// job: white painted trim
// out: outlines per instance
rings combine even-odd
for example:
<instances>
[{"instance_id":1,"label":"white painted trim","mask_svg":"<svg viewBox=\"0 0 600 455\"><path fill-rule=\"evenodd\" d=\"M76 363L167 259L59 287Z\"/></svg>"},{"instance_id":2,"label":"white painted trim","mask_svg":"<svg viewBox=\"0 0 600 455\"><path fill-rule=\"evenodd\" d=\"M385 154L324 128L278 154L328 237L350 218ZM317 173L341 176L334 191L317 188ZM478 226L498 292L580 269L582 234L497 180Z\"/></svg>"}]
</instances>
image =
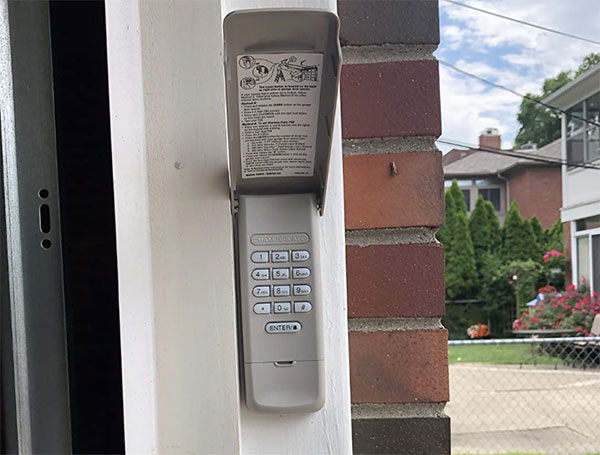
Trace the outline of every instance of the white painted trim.
<instances>
[{"instance_id":1,"label":"white painted trim","mask_svg":"<svg viewBox=\"0 0 600 455\"><path fill-rule=\"evenodd\" d=\"M155 453L234 454L240 452L239 391L232 230L228 190L220 4L215 0L192 2L172 0L157 2L133 1L106 3L110 94L118 259L126 444L126 453Z\"/></svg>"},{"instance_id":2,"label":"white painted trim","mask_svg":"<svg viewBox=\"0 0 600 455\"><path fill-rule=\"evenodd\" d=\"M576 247L577 243L577 239L581 237L588 237L589 241L589 252L590 276L588 277L590 289L594 289L594 285L593 254L593 248L592 237L600 235L600 228L591 229L577 232L573 231L573 241ZM579 280L579 270L575 271L577 267L577 263L575 263L575 267L572 267L575 276L577 276L577 280ZM573 230L574 228L577 222L573 222Z\"/></svg>"},{"instance_id":3,"label":"white painted trim","mask_svg":"<svg viewBox=\"0 0 600 455\"><path fill-rule=\"evenodd\" d=\"M143 83L139 4L135 2L106 2L106 16L109 89L117 239L123 388L124 402L125 445L127 453L158 453L157 413L155 378L154 320L149 215Z\"/></svg>"}]
</instances>

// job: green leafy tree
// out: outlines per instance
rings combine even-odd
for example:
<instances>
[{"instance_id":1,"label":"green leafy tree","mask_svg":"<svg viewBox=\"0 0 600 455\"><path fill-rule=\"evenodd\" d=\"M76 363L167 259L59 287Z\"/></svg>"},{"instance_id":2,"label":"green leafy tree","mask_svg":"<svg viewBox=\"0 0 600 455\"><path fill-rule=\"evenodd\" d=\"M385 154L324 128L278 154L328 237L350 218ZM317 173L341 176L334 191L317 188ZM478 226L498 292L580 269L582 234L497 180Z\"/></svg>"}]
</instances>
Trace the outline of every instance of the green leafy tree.
<instances>
[{"instance_id":1,"label":"green leafy tree","mask_svg":"<svg viewBox=\"0 0 600 455\"><path fill-rule=\"evenodd\" d=\"M526 221L521 217L517 203L513 201L511 204L504 223L503 232L504 242L502 252L502 258L505 263L512 261L519 261L536 260L540 249L537 243L530 223Z\"/></svg>"},{"instance_id":2,"label":"green leafy tree","mask_svg":"<svg viewBox=\"0 0 600 455\"><path fill-rule=\"evenodd\" d=\"M473 245L469 234L467 214L462 212L457 212L452 231L451 248L447 256L446 279L446 291L447 295L450 300L469 297L473 296L477 286L477 273L475 267L475 263Z\"/></svg>"},{"instance_id":3,"label":"green leafy tree","mask_svg":"<svg viewBox=\"0 0 600 455\"><path fill-rule=\"evenodd\" d=\"M444 246L445 251L447 255L450 248L451 230L450 226L451 226L454 220L455 211L455 207L452 196L449 191L446 191L445 196L445 222L443 226L438 230L437 234L437 238Z\"/></svg>"},{"instance_id":4,"label":"green leafy tree","mask_svg":"<svg viewBox=\"0 0 600 455\"><path fill-rule=\"evenodd\" d=\"M545 79L542 88L542 94L526 94L530 99L524 99L521 103L517 118L521 126L515 140L515 147L520 147L524 144L530 141L537 143L538 147L543 146L559 138L561 133L561 115L553 110L547 108L543 108L534 101L540 101L571 81L572 81L572 71L562 71L556 77ZM577 77L600 62L600 53L591 53L586 56L575 72L575 77Z\"/></svg>"},{"instance_id":5,"label":"green leafy tree","mask_svg":"<svg viewBox=\"0 0 600 455\"><path fill-rule=\"evenodd\" d=\"M486 256L483 262L482 273L482 279L480 283L480 292L479 297L485 303L483 307L485 312L489 315L491 323L490 330L494 336L501 336L503 331L510 326L512 315L508 313L511 305L515 300L514 288L510 285L509 276L506 270L499 255L491 254Z\"/></svg>"},{"instance_id":6,"label":"green leafy tree","mask_svg":"<svg viewBox=\"0 0 600 455\"><path fill-rule=\"evenodd\" d=\"M588 70L599 64L600 64L600 53L591 53L586 55L576 71L574 77L576 78Z\"/></svg>"},{"instance_id":7,"label":"green leafy tree","mask_svg":"<svg viewBox=\"0 0 600 455\"><path fill-rule=\"evenodd\" d=\"M495 254L500 252L502 247L502 232L499 221L492 203L488 201L484 206L485 211L486 211L490 228L490 252Z\"/></svg>"},{"instance_id":8,"label":"green leafy tree","mask_svg":"<svg viewBox=\"0 0 600 455\"><path fill-rule=\"evenodd\" d=\"M469 230L476 258L485 253L489 253L491 250L491 227L487 212L485 208L485 204L490 202L485 201L481 195L480 195L477 200L475 207L472 212L469 221Z\"/></svg>"},{"instance_id":9,"label":"green leafy tree","mask_svg":"<svg viewBox=\"0 0 600 455\"><path fill-rule=\"evenodd\" d=\"M477 287L477 273L475 267L475 263L473 245L470 237L466 206L463 194L455 179L446 195L447 207L446 226L448 230L441 237L445 237L446 271L446 289L447 297L451 300L473 296Z\"/></svg>"},{"instance_id":10,"label":"green leafy tree","mask_svg":"<svg viewBox=\"0 0 600 455\"><path fill-rule=\"evenodd\" d=\"M545 235L544 231L539 222L537 216L534 216L528 220L528 221L531 226L535 239L536 243L538 247L538 257L536 260L537 262L541 262L545 251Z\"/></svg>"},{"instance_id":11,"label":"green leafy tree","mask_svg":"<svg viewBox=\"0 0 600 455\"><path fill-rule=\"evenodd\" d=\"M553 249L564 253L563 226L559 218L553 226L548 229L544 231L544 241L543 246L544 252L550 251Z\"/></svg>"}]
</instances>

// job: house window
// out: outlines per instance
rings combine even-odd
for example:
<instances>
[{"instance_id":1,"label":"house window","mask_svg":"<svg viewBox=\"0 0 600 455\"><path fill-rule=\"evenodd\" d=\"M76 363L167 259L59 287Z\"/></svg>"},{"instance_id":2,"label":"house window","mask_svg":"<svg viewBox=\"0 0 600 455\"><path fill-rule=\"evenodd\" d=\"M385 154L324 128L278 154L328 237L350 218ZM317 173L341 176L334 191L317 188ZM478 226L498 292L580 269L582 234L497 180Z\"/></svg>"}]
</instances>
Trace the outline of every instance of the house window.
<instances>
[{"instance_id":1,"label":"house window","mask_svg":"<svg viewBox=\"0 0 600 455\"><path fill-rule=\"evenodd\" d=\"M600 292L600 227L592 223L588 223L588 226L584 226L584 222L587 220L591 221L600 217L596 216L576 221L575 248L576 257L574 261L575 268L574 281L580 282L583 278L592 291ZM582 231L578 229L581 227L588 227L595 226Z\"/></svg>"},{"instance_id":2,"label":"house window","mask_svg":"<svg viewBox=\"0 0 600 455\"><path fill-rule=\"evenodd\" d=\"M587 123L582 120L585 119L590 122L600 123L600 91L589 98L571 108L567 112L567 129L566 133L567 147L567 161L574 163L580 163L593 161L600 158L600 127L596 126L592 123Z\"/></svg>"},{"instance_id":3,"label":"house window","mask_svg":"<svg viewBox=\"0 0 600 455\"><path fill-rule=\"evenodd\" d=\"M487 188L483 189L479 189L478 194L482 196L484 200L491 202L493 204L495 211L499 212L501 210L500 195L500 188Z\"/></svg>"},{"instance_id":4,"label":"house window","mask_svg":"<svg viewBox=\"0 0 600 455\"><path fill-rule=\"evenodd\" d=\"M468 189L465 189L461 190L465 199L467 209L467 213L471 211L470 194L470 190Z\"/></svg>"}]
</instances>

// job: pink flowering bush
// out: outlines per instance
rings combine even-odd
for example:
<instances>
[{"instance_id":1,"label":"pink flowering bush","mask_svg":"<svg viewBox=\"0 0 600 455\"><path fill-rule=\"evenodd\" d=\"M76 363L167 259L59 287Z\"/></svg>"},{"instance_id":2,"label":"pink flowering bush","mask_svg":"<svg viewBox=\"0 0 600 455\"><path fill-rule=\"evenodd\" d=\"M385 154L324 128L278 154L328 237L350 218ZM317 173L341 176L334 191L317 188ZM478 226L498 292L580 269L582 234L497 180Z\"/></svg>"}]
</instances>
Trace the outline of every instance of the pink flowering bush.
<instances>
[{"instance_id":1,"label":"pink flowering bush","mask_svg":"<svg viewBox=\"0 0 600 455\"><path fill-rule=\"evenodd\" d=\"M600 313L600 298L597 293L586 292L585 283L582 283L579 288L572 284L564 293L558 293L554 287L548 286L539 289L540 293L544 295L544 299L521 314L520 318L514 321L513 330L548 330L552 329L575 330L582 335L588 336L595 315Z\"/></svg>"},{"instance_id":2,"label":"pink flowering bush","mask_svg":"<svg viewBox=\"0 0 600 455\"><path fill-rule=\"evenodd\" d=\"M552 249L544 254L543 258L543 262L546 263L554 264L558 265L563 263L564 261L564 257L562 260L558 258L563 258L563 253L555 249Z\"/></svg>"}]
</instances>

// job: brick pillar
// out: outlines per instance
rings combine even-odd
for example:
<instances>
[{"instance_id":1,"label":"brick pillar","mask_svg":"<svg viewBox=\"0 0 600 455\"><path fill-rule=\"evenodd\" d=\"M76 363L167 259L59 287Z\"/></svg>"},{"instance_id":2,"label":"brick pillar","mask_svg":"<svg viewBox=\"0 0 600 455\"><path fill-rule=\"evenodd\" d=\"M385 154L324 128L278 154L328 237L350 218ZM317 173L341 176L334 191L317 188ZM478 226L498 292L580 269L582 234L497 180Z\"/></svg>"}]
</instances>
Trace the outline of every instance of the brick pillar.
<instances>
[{"instance_id":1,"label":"brick pillar","mask_svg":"<svg viewBox=\"0 0 600 455\"><path fill-rule=\"evenodd\" d=\"M435 232L444 221L443 178L440 153L434 143L441 132L438 64L432 54L439 42L438 3L434 0L357 1L339 0L338 9L342 23L341 35L344 58L341 86L344 164L350 359L354 452L367 454L441 454L450 452L450 423L443 406L448 399L447 332L439 322L444 310L444 248L435 240Z\"/></svg>"}]
</instances>

